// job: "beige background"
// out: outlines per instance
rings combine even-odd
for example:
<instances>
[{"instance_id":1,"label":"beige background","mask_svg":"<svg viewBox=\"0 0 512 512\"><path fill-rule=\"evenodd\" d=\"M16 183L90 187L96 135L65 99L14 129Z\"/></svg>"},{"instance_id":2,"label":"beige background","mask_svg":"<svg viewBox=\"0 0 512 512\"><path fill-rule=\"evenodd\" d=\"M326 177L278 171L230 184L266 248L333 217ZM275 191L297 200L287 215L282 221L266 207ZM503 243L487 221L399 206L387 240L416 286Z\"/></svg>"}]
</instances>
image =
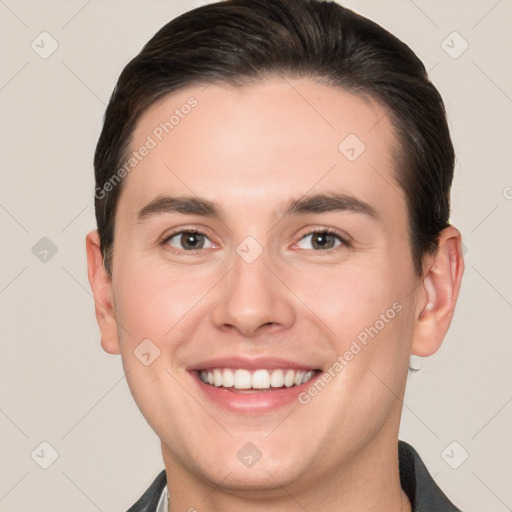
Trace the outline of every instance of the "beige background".
<instances>
[{"instance_id":1,"label":"beige background","mask_svg":"<svg viewBox=\"0 0 512 512\"><path fill-rule=\"evenodd\" d=\"M203 3L198 1L46 0L0 0L0 31L2 62L0 69L0 215L2 248L0 266L1 355L0 362L0 510L9 512L122 511L133 503L163 467L158 440L136 408L124 379L120 359L101 350L86 273L84 234L94 227L92 158L106 103L122 67L163 24L180 13ZM511 30L512 1L352 0L344 4L377 21L411 46L425 63L445 99L458 158L453 195L453 222L463 232L467 265L459 306L450 332L441 351L427 360L416 362L423 369L411 377L405 400L401 438L415 445L437 482L463 511L512 511L512 399L511 344L512 178L510 171L512 131ZM42 237L48 237L59 251L42 262L31 250ZM32 40L40 53L52 49L50 36L38 36L45 30L59 44L57 50L45 60L31 48ZM59 455L51 466L43 470L40 465L51 461L51 449L42 442L48 442Z\"/></svg>"}]
</instances>

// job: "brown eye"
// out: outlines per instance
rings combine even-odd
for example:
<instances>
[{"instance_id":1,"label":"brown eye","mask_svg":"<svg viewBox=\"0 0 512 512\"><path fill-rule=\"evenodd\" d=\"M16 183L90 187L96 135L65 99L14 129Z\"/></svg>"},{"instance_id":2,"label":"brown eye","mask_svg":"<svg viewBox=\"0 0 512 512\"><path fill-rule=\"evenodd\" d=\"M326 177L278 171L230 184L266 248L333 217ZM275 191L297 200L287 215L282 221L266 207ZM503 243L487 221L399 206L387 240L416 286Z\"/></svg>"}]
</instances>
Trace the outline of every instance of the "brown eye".
<instances>
[{"instance_id":1,"label":"brown eye","mask_svg":"<svg viewBox=\"0 0 512 512\"><path fill-rule=\"evenodd\" d=\"M309 249L308 245L309 243L314 250L325 250L332 249L346 243L339 235L328 231L316 231L308 234L301 239L298 244L298 247L302 249Z\"/></svg>"},{"instance_id":2,"label":"brown eye","mask_svg":"<svg viewBox=\"0 0 512 512\"><path fill-rule=\"evenodd\" d=\"M188 251L192 251L207 248L212 246L212 245L208 238L202 233L194 231L181 231L170 236L166 241L167 244L177 249Z\"/></svg>"}]
</instances>

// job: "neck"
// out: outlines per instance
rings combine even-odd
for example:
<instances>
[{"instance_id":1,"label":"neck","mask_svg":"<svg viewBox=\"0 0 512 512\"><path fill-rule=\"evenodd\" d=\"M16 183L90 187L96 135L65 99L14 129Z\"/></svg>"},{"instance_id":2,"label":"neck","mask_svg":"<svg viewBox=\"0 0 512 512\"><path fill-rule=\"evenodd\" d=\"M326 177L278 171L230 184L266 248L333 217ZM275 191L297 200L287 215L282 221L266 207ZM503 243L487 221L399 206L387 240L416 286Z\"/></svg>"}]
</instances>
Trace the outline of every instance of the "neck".
<instances>
[{"instance_id":1,"label":"neck","mask_svg":"<svg viewBox=\"0 0 512 512\"><path fill-rule=\"evenodd\" d=\"M400 485L397 442L390 442L388 437L386 444L376 438L360 451L329 472L330 478L326 478L326 472L321 462L298 481L283 486L276 480L264 489L241 489L230 486L229 475L219 477L219 482L214 482L198 477L198 471L191 471L179 464L163 450L168 482L170 511L185 510L208 512L223 510L250 510L254 512L291 512L307 510L314 510L318 512L343 512L364 510L370 512L411 512L411 505Z\"/></svg>"}]
</instances>

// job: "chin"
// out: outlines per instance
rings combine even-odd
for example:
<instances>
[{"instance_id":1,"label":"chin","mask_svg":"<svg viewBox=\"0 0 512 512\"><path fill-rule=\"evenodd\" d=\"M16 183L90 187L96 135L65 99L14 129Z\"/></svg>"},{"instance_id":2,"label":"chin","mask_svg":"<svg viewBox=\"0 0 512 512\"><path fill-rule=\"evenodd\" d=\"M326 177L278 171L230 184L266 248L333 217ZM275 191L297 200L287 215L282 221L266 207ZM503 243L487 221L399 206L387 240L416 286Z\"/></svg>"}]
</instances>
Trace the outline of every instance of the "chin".
<instances>
[{"instance_id":1,"label":"chin","mask_svg":"<svg viewBox=\"0 0 512 512\"><path fill-rule=\"evenodd\" d=\"M283 435L276 435L274 440L267 432L256 435L237 435L233 438L222 442L212 443L208 442L209 450L197 452L197 448L189 452L189 456L182 460L194 476L202 475L202 480L210 482L210 485L219 486L226 490L251 492L267 490L271 493L276 490L282 493L282 485L286 486L300 480L301 476L308 472L308 461L312 462L305 447L296 438L283 441ZM186 464L188 459L193 464Z\"/></svg>"},{"instance_id":2,"label":"chin","mask_svg":"<svg viewBox=\"0 0 512 512\"><path fill-rule=\"evenodd\" d=\"M218 485L220 479L222 488L228 491L244 492L249 497L251 492L255 492L255 496L262 498L261 491L268 491L270 497L275 490L278 494L282 494L282 487L287 486L300 478L301 471L299 467L291 461L286 459L278 461L264 461L261 459L257 464L250 468L235 464L231 461L227 461L219 466L217 471L212 471L208 476L211 481Z\"/></svg>"}]
</instances>

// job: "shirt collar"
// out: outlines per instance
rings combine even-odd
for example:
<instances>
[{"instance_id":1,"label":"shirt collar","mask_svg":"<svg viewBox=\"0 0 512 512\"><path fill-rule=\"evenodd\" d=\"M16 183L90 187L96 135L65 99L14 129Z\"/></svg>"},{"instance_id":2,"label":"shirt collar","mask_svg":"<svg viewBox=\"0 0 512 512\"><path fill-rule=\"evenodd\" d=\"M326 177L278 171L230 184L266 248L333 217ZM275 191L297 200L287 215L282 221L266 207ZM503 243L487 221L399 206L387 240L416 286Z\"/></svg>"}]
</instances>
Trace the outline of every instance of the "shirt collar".
<instances>
[{"instance_id":1,"label":"shirt collar","mask_svg":"<svg viewBox=\"0 0 512 512\"><path fill-rule=\"evenodd\" d=\"M169 512L168 505L168 492L167 485L166 485L163 490L160 497L157 507L155 512Z\"/></svg>"}]
</instances>

